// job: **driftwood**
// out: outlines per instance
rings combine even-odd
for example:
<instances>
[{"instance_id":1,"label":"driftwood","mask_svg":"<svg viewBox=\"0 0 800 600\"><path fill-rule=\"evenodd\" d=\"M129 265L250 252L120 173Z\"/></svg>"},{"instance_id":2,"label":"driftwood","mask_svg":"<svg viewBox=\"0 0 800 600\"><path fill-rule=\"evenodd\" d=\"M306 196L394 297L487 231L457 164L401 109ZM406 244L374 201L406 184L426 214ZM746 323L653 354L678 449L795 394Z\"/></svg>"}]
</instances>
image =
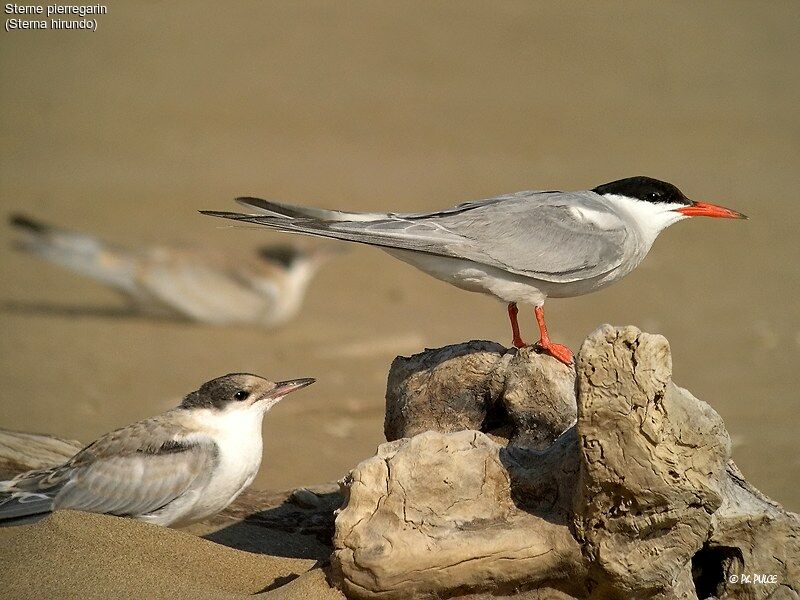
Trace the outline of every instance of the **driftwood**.
<instances>
[{"instance_id":1,"label":"driftwood","mask_svg":"<svg viewBox=\"0 0 800 600\"><path fill-rule=\"evenodd\" d=\"M531 348L511 351L494 342L474 341L425 352L411 357L397 357L391 366L387 387L384 431L387 441L410 437L426 431L436 431L446 433L464 430L481 430L530 448L545 448L576 419L575 371L556 361L541 361Z\"/></svg>"},{"instance_id":2,"label":"driftwood","mask_svg":"<svg viewBox=\"0 0 800 600\"><path fill-rule=\"evenodd\" d=\"M0 477L4 478L12 476L22 471L45 468L64 463L83 447L82 443L72 440L66 440L51 436L5 430L0 430Z\"/></svg>"},{"instance_id":3,"label":"driftwood","mask_svg":"<svg viewBox=\"0 0 800 600\"><path fill-rule=\"evenodd\" d=\"M602 327L585 341L576 362L577 386L571 384L570 370L551 358L525 350L517 352L484 342L472 342L395 360L389 379L385 430L392 440L355 468L342 485L348 500L336 519L334 570L339 585L352 598L449 597L480 589L493 593L532 592L576 598L797 598L800 591L800 520L750 486L730 460L730 439L718 414L708 405L671 382L671 354L666 339L631 328Z\"/></svg>"},{"instance_id":4,"label":"driftwood","mask_svg":"<svg viewBox=\"0 0 800 600\"><path fill-rule=\"evenodd\" d=\"M332 562L330 577L350 598L574 598L609 599L800 598L800 519L750 486L730 459L730 439L718 414L708 405L671 382L671 354L666 339L631 328L602 327L585 341L573 369L528 349L510 350L491 342L470 342L396 359L389 374L385 431L389 442L380 446L377 455L360 463L341 483L341 494L331 485L278 493L248 490L220 514L188 530L220 543L255 552ZM0 431L0 472L7 474L62 462L81 446L75 441ZM319 594L331 592L318 568L297 579L314 577ZM294 584L287 580L275 593Z\"/></svg>"}]
</instances>

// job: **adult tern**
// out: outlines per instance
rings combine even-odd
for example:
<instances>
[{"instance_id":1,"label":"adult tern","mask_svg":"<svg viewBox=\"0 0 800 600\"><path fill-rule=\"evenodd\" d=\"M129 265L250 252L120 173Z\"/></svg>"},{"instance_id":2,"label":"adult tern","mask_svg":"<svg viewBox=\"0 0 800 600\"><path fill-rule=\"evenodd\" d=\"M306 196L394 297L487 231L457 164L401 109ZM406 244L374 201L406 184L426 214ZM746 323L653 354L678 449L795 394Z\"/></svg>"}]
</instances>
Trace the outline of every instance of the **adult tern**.
<instances>
[{"instance_id":1,"label":"adult tern","mask_svg":"<svg viewBox=\"0 0 800 600\"><path fill-rule=\"evenodd\" d=\"M517 321L517 303L532 304L540 331L539 349L569 365L574 358L568 347L551 342L545 323L543 305L547 297L572 297L596 291L621 279L641 263L661 230L679 221L693 216L744 219L745 215L722 206L689 200L675 185L639 175L580 191L524 191L466 203L440 211L417 213L359 213L298 206L255 198L238 198L239 203L257 210L255 215L205 210L204 214L258 224L272 229L374 245L429 274L458 287L495 296L507 304L514 346L524 347Z\"/></svg>"}]
</instances>

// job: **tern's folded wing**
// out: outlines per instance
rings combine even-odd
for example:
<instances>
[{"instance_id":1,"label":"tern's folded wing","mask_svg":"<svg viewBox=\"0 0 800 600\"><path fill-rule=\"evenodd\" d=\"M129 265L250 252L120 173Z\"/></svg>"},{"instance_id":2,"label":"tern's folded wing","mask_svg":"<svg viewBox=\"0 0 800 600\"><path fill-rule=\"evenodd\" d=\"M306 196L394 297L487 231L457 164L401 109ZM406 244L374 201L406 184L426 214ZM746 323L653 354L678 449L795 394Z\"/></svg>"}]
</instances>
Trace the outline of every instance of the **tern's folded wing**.
<instances>
[{"instance_id":1,"label":"tern's folded wing","mask_svg":"<svg viewBox=\"0 0 800 600\"><path fill-rule=\"evenodd\" d=\"M436 224L470 242L451 247L454 251L476 261L499 267L514 273L560 283L598 277L618 267L623 262L627 232L626 224L613 212L587 194L554 192L514 198L510 201L486 204L478 208L438 218Z\"/></svg>"},{"instance_id":2,"label":"tern's folded wing","mask_svg":"<svg viewBox=\"0 0 800 600\"><path fill-rule=\"evenodd\" d=\"M183 494L195 482L210 475L217 459L216 446L210 439L198 436L182 438L162 435L167 430L146 421L120 431L116 439L113 433L85 449L63 468L69 469L68 479L55 497L54 508L65 508L132 516L143 515L163 507Z\"/></svg>"},{"instance_id":3,"label":"tern's folded wing","mask_svg":"<svg viewBox=\"0 0 800 600\"><path fill-rule=\"evenodd\" d=\"M451 209L434 213L395 215L368 221L332 221L309 218L287 218L206 211L202 212L211 215L259 224L274 229L345 240L383 247L409 250L474 261L521 275L558 283L597 277L618 267L623 261L627 229L621 219L588 193L538 192L522 192L484 201L463 204Z\"/></svg>"}]
</instances>

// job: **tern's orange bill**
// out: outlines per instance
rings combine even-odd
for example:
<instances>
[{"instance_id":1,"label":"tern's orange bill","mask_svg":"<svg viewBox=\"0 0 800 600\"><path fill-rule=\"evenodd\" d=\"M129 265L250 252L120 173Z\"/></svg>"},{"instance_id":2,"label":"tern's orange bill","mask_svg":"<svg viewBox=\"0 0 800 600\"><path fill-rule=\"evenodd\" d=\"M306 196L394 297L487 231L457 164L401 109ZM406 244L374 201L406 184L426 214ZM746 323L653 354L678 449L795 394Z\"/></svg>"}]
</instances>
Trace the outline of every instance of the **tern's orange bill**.
<instances>
[{"instance_id":1,"label":"tern's orange bill","mask_svg":"<svg viewBox=\"0 0 800 600\"><path fill-rule=\"evenodd\" d=\"M728 208L708 203L696 202L692 205L675 209L675 211L687 216L703 216L717 218L749 219L746 215Z\"/></svg>"}]
</instances>

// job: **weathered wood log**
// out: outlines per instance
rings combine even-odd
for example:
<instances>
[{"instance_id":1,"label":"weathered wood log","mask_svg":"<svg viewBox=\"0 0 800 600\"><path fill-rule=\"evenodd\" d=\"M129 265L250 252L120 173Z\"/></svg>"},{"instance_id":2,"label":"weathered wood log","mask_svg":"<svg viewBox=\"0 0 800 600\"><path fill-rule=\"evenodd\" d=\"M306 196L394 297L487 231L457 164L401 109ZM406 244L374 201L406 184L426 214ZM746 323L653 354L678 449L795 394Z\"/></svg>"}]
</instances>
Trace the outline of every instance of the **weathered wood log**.
<instances>
[{"instance_id":1,"label":"weathered wood log","mask_svg":"<svg viewBox=\"0 0 800 600\"><path fill-rule=\"evenodd\" d=\"M577 426L581 451L581 478L575 502L575 530L589 564L589 579L593 593L599 597L657 596L686 598L741 597L765 598L780 590L780 584L795 585L799 582L796 564L800 553L798 517L781 509L739 478L730 457L730 439L721 418L711 407L671 382L672 367L669 346L664 337L645 334L632 327L618 329L603 327L583 345L578 363L579 417ZM774 574L774 585L749 587L731 583L743 573ZM749 525L740 528L742 516ZM782 564L780 555L791 564ZM739 530L731 536L732 526Z\"/></svg>"},{"instance_id":2,"label":"weathered wood log","mask_svg":"<svg viewBox=\"0 0 800 600\"><path fill-rule=\"evenodd\" d=\"M23 471L45 468L61 464L70 458L83 447L82 443L72 440L66 440L51 436L0 429L0 478L6 478Z\"/></svg>"},{"instance_id":3,"label":"weathered wood log","mask_svg":"<svg viewBox=\"0 0 800 600\"><path fill-rule=\"evenodd\" d=\"M577 473L576 437L572 435L552 447L552 455L517 447L507 449L479 431L464 431L445 434L431 431L380 446L377 456L360 463L346 483L350 499L336 519L334 567L346 594L356 598L450 596L462 591L483 590L505 593L534 585L579 595L585 591L586 576L579 544L572 536L566 519ZM571 478L562 476L563 459L568 448L575 469ZM533 487L534 495L524 493L527 486Z\"/></svg>"},{"instance_id":4,"label":"weathered wood log","mask_svg":"<svg viewBox=\"0 0 800 600\"><path fill-rule=\"evenodd\" d=\"M494 342L473 341L404 357L397 357L391 366L386 394L385 434L388 442L431 430L442 432L479 430L530 448L545 448L576 420L575 385L575 371L550 357L538 354L531 348L507 349Z\"/></svg>"},{"instance_id":5,"label":"weathered wood log","mask_svg":"<svg viewBox=\"0 0 800 600\"><path fill-rule=\"evenodd\" d=\"M376 456L359 464L343 484L348 500L336 519L333 566L337 582L349 596L359 598L449 597L480 590L498 594L521 590L578 598L797 598L800 591L800 519L747 484L730 459L730 439L718 414L708 405L671 382L671 354L666 339L631 328L602 327L585 341L577 361L577 393L560 363L529 351L515 352L473 342L395 360L387 389L387 431L392 437L413 436L381 445ZM578 423L565 431L570 419L557 414L562 406L577 406ZM481 431L458 431L461 417L454 406L462 406L470 427ZM743 585L741 576L762 575L763 583ZM513 443L507 445L496 433L505 429ZM524 385L524 392L513 394L514 385Z\"/></svg>"}]
</instances>

